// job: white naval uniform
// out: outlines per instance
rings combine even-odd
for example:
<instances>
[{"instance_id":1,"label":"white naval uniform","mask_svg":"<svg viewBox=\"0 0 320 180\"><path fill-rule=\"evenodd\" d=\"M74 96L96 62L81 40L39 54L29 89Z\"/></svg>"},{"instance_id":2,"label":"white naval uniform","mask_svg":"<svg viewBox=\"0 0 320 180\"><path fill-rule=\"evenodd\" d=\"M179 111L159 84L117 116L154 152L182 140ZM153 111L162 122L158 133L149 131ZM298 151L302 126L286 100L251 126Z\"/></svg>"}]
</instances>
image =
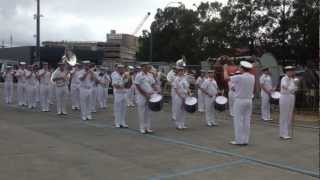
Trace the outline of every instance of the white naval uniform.
<instances>
[{"instance_id":1,"label":"white naval uniform","mask_svg":"<svg viewBox=\"0 0 320 180\"><path fill-rule=\"evenodd\" d=\"M11 70L4 72L3 76L4 80L4 95L5 103L10 104L12 103L13 91L13 71Z\"/></svg>"},{"instance_id":2,"label":"white naval uniform","mask_svg":"<svg viewBox=\"0 0 320 180\"><path fill-rule=\"evenodd\" d=\"M216 121L215 120L215 115L214 104L217 92L218 92L218 86L215 80L210 78L208 78L202 83L201 87L204 91L208 93L210 95L203 93L204 97L203 96L205 103L205 119L208 126L217 125Z\"/></svg>"},{"instance_id":3,"label":"white naval uniform","mask_svg":"<svg viewBox=\"0 0 320 180\"><path fill-rule=\"evenodd\" d=\"M176 77L175 73L172 69L167 75L167 79L171 86L171 96L172 112L172 118L175 122L176 118L176 112L175 107L176 109L175 101L176 97L176 93L174 89L173 83Z\"/></svg>"},{"instance_id":4,"label":"white naval uniform","mask_svg":"<svg viewBox=\"0 0 320 180\"><path fill-rule=\"evenodd\" d=\"M96 112L97 112L96 108L97 104L97 82L94 82L93 85L90 98L91 98L90 102L91 108L91 112L95 113ZM98 77L96 76L98 76L98 72L94 72L94 76Z\"/></svg>"},{"instance_id":5,"label":"white naval uniform","mask_svg":"<svg viewBox=\"0 0 320 180\"><path fill-rule=\"evenodd\" d=\"M235 97L234 86L233 84L229 79L228 84L228 89L229 87L228 96L229 112L231 116L234 116L234 103Z\"/></svg>"},{"instance_id":6,"label":"white naval uniform","mask_svg":"<svg viewBox=\"0 0 320 180\"><path fill-rule=\"evenodd\" d=\"M198 111L201 112L205 112L205 94L201 91L200 87L201 89L203 82L204 84L205 78L200 76L199 76L196 81L196 85L198 86L197 95L198 93Z\"/></svg>"},{"instance_id":7,"label":"white naval uniform","mask_svg":"<svg viewBox=\"0 0 320 180\"><path fill-rule=\"evenodd\" d=\"M176 127L180 129L182 129L186 127L185 124L185 114L186 112L184 108L184 101L183 99L187 97L188 94L189 84L184 76L176 76L176 77L173 83L174 90L178 92L180 95L180 96L177 94L176 93L174 102L175 109L176 121ZM183 97L180 97L181 95Z\"/></svg>"},{"instance_id":8,"label":"white naval uniform","mask_svg":"<svg viewBox=\"0 0 320 180\"><path fill-rule=\"evenodd\" d=\"M261 116L262 120L271 120L270 109L270 96L268 92L267 92L262 88L261 89ZM261 87L265 87L270 93L272 90L272 80L270 75L266 74L262 74L262 75L259 80L260 82L260 87Z\"/></svg>"},{"instance_id":9,"label":"white naval uniform","mask_svg":"<svg viewBox=\"0 0 320 180\"><path fill-rule=\"evenodd\" d=\"M41 110L46 112L49 111L50 103L49 105L50 99L50 84L51 72L49 70L41 69L38 73L38 74L40 78L40 102Z\"/></svg>"},{"instance_id":10,"label":"white naval uniform","mask_svg":"<svg viewBox=\"0 0 320 180\"><path fill-rule=\"evenodd\" d=\"M95 82L95 80L93 76L95 76L95 74L93 74L89 73L82 81L81 79L86 73L86 71L85 70L81 70L79 73L80 83L80 88L79 86L80 94L80 107L81 112L82 120L91 120L92 118L92 114L91 116L92 111L91 100L92 100L91 96L92 96L93 85Z\"/></svg>"},{"instance_id":11,"label":"white naval uniform","mask_svg":"<svg viewBox=\"0 0 320 180\"><path fill-rule=\"evenodd\" d=\"M130 75L130 78L132 83L130 87L128 88L126 88L126 97L127 105L130 106L134 106L134 82L133 84L134 80L134 79L132 75Z\"/></svg>"},{"instance_id":12,"label":"white naval uniform","mask_svg":"<svg viewBox=\"0 0 320 180\"><path fill-rule=\"evenodd\" d=\"M279 125L280 123L279 129L280 137L288 137L289 135L289 128L292 122L293 116L293 112L295 104L295 92L297 91L297 87L295 83L293 78L289 78L286 74L281 80L281 93L279 105L280 105L280 114Z\"/></svg>"},{"instance_id":13,"label":"white naval uniform","mask_svg":"<svg viewBox=\"0 0 320 180\"><path fill-rule=\"evenodd\" d=\"M111 80L109 75L106 73L101 76L98 77L99 82L97 92L98 101L100 108L107 108L108 92L109 85Z\"/></svg>"},{"instance_id":14,"label":"white naval uniform","mask_svg":"<svg viewBox=\"0 0 320 180\"><path fill-rule=\"evenodd\" d=\"M34 72L27 70L26 73L26 82L27 96L27 100L28 108L36 108L36 102L37 86L37 80L35 72Z\"/></svg>"},{"instance_id":15,"label":"white naval uniform","mask_svg":"<svg viewBox=\"0 0 320 180\"><path fill-rule=\"evenodd\" d=\"M55 83L55 90L57 109L57 113L60 114L67 114L66 107L66 101L68 92L67 85L67 81L68 77L66 77L66 71L61 72L60 69L57 69L55 73L53 73L53 79L57 78L62 77L63 79L56 80Z\"/></svg>"},{"instance_id":16,"label":"white naval uniform","mask_svg":"<svg viewBox=\"0 0 320 180\"><path fill-rule=\"evenodd\" d=\"M123 126L127 126L125 121L127 108L126 99L126 90L124 87L124 81L122 76L116 71L114 72L113 72L111 76L113 88L114 100L114 108L115 126L118 127ZM121 87L119 88L115 88L114 85L117 85Z\"/></svg>"},{"instance_id":17,"label":"white naval uniform","mask_svg":"<svg viewBox=\"0 0 320 180\"><path fill-rule=\"evenodd\" d=\"M54 104L54 99L56 99L55 96L55 87L56 87L54 82L50 80L49 88L50 86L49 91L49 104L52 104L50 105ZM50 69L51 75L52 77L52 73L53 73Z\"/></svg>"},{"instance_id":18,"label":"white naval uniform","mask_svg":"<svg viewBox=\"0 0 320 180\"><path fill-rule=\"evenodd\" d=\"M139 117L140 131L140 132L145 133L147 130L147 132L151 130L151 113L148 104L148 99L139 91L138 86L137 88L137 108ZM137 75L134 82L137 87L138 85L142 90L143 92L151 94L155 92L154 91L152 87L155 83L155 79L154 79L152 74L151 73L147 73L140 71Z\"/></svg>"},{"instance_id":19,"label":"white naval uniform","mask_svg":"<svg viewBox=\"0 0 320 180\"><path fill-rule=\"evenodd\" d=\"M26 84L26 80L25 75L26 71L27 70L19 68L21 69L18 69L16 73L18 83L17 81L17 91L18 105L21 106L27 106L27 95Z\"/></svg>"},{"instance_id":20,"label":"white naval uniform","mask_svg":"<svg viewBox=\"0 0 320 180\"><path fill-rule=\"evenodd\" d=\"M82 70L74 70L74 72L72 72L71 84L70 86L71 100L72 108L73 110L78 109L80 109L80 78L79 80L80 72Z\"/></svg>"},{"instance_id":21,"label":"white naval uniform","mask_svg":"<svg viewBox=\"0 0 320 180\"><path fill-rule=\"evenodd\" d=\"M236 75L231 77L231 80L234 85L235 89L234 115L234 124L235 138L235 142L238 144L248 144L249 140L250 132L250 124L252 112L252 101L254 88L255 80L254 76L247 72L244 73L240 75Z\"/></svg>"},{"instance_id":22,"label":"white naval uniform","mask_svg":"<svg viewBox=\"0 0 320 180\"><path fill-rule=\"evenodd\" d=\"M35 98L37 103L41 102L40 101L40 83L38 79L35 81L36 86L35 84L36 97L37 98ZM36 75L38 72L35 72Z\"/></svg>"}]
</instances>

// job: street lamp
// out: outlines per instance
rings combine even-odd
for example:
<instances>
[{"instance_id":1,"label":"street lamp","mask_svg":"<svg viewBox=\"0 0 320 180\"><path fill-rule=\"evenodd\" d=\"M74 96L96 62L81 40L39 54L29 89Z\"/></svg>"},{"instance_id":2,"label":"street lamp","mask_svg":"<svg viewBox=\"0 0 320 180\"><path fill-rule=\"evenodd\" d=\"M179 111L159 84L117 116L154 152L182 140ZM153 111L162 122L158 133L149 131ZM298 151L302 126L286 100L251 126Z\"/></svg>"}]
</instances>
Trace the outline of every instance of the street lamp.
<instances>
[{"instance_id":1,"label":"street lamp","mask_svg":"<svg viewBox=\"0 0 320 180\"><path fill-rule=\"evenodd\" d=\"M40 14L40 0L36 0L37 4L37 12L34 16L34 19L36 19L36 61L40 63L41 63L40 54L40 18L44 16Z\"/></svg>"},{"instance_id":2,"label":"street lamp","mask_svg":"<svg viewBox=\"0 0 320 180\"><path fill-rule=\"evenodd\" d=\"M153 33L152 24L150 27L150 46L149 49L150 47L149 59L151 63L153 59ZM180 6L184 6L184 4L182 2L178 1L172 1L168 3L167 3L165 7L164 8L164 9L168 7L173 4L179 4Z\"/></svg>"}]
</instances>

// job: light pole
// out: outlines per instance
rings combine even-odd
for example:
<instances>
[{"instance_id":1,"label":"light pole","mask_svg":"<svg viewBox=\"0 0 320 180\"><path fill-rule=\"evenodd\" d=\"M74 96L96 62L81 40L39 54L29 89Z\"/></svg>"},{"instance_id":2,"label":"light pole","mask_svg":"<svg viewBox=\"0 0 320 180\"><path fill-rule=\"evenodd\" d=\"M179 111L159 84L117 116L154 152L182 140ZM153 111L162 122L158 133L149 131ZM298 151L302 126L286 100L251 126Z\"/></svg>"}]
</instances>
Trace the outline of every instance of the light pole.
<instances>
[{"instance_id":1,"label":"light pole","mask_svg":"<svg viewBox=\"0 0 320 180\"><path fill-rule=\"evenodd\" d=\"M37 12L36 17L37 25L36 32L37 30L36 35L37 33L36 42L36 62L37 60L40 64L41 63L40 52L40 0L37 0Z\"/></svg>"},{"instance_id":2,"label":"light pole","mask_svg":"<svg viewBox=\"0 0 320 180\"><path fill-rule=\"evenodd\" d=\"M153 60L153 32L152 25L151 23L150 30L150 40L149 55L149 61L152 62ZM180 6L184 6L184 4L182 2L178 1L172 1L168 3L167 3L165 7L164 8L164 9L168 7L172 4L176 3L180 5Z\"/></svg>"}]
</instances>

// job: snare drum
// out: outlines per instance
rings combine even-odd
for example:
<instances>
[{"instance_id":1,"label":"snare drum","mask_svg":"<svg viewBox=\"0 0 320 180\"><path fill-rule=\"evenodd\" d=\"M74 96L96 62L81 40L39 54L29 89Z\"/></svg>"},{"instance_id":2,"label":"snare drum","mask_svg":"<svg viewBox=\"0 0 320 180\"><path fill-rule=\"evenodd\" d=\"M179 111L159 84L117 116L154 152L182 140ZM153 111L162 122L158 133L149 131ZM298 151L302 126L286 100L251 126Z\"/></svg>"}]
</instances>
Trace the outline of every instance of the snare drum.
<instances>
[{"instance_id":1,"label":"snare drum","mask_svg":"<svg viewBox=\"0 0 320 180\"><path fill-rule=\"evenodd\" d=\"M224 96L217 96L215 100L215 109L219 111L224 111L226 108L227 102L228 104L228 99Z\"/></svg>"},{"instance_id":2,"label":"snare drum","mask_svg":"<svg viewBox=\"0 0 320 180\"><path fill-rule=\"evenodd\" d=\"M148 102L148 105L151 111L161 111L161 110L163 106L163 96L159 94L155 94L151 95L151 96Z\"/></svg>"},{"instance_id":3,"label":"snare drum","mask_svg":"<svg viewBox=\"0 0 320 180\"><path fill-rule=\"evenodd\" d=\"M192 113L196 112L197 108L197 99L194 97L188 97L185 99L184 106L186 111L190 113Z\"/></svg>"},{"instance_id":4,"label":"snare drum","mask_svg":"<svg viewBox=\"0 0 320 180\"><path fill-rule=\"evenodd\" d=\"M279 100L281 95L280 92L276 91L271 93L270 102L272 104L278 105L279 104Z\"/></svg>"}]
</instances>

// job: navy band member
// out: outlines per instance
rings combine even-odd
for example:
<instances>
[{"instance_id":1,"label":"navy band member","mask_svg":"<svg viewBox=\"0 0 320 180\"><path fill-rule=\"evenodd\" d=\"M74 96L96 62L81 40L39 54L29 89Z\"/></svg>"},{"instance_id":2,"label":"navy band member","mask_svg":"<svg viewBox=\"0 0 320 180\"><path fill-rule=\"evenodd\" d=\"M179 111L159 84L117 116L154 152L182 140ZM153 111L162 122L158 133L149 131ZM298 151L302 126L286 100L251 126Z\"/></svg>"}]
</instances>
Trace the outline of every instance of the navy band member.
<instances>
[{"instance_id":1,"label":"navy band member","mask_svg":"<svg viewBox=\"0 0 320 180\"><path fill-rule=\"evenodd\" d=\"M255 77L251 74L249 72L253 66L252 64L246 61L241 61L240 63L243 73L240 75L231 76L231 80L234 85L235 91L234 114L234 127L235 137L234 141L229 142L234 145L247 145L249 142L250 130L250 126L252 111L252 101L255 81Z\"/></svg>"},{"instance_id":2,"label":"navy band member","mask_svg":"<svg viewBox=\"0 0 320 180\"><path fill-rule=\"evenodd\" d=\"M140 132L143 134L148 133L152 133L153 131L151 127L151 114L150 110L148 106L148 101L151 95L155 93L155 80L150 72L150 67L148 63L143 63L141 64L142 70L140 73L139 72L135 78L135 84L137 91L137 107L138 111L140 128Z\"/></svg>"},{"instance_id":3,"label":"navy band member","mask_svg":"<svg viewBox=\"0 0 320 180\"><path fill-rule=\"evenodd\" d=\"M270 74L269 68L267 67L262 68L262 70L263 74L261 76L259 80L260 81L261 95L261 117L263 121L267 121L271 120L270 109L270 97L273 90L272 84L272 80Z\"/></svg>"},{"instance_id":4,"label":"navy band member","mask_svg":"<svg viewBox=\"0 0 320 180\"><path fill-rule=\"evenodd\" d=\"M285 139L292 139L289 135L289 128L292 122L293 118L293 113L295 102L295 93L297 90L297 86L294 79L295 67L291 66L287 66L285 68L284 67L286 75L281 79L281 93L279 105L280 105L280 117L279 121L280 125L279 128L280 138Z\"/></svg>"},{"instance_id":5,"label":"navy band member","mask_svg":"<svg viewBox=\"0 0 320 180\"><path fill-rule=\"evenodd\" d=\"M125 121L127 108L126 99L126 90L124 87L124 82L123 78L124 70L124 65L119 64L118 66L117 64L116 70L113 72L111 76L113 89L114 95L114 107L115 127L118 128L127 128L128 126Z\"/></svg>"},{"instance_id":6,"label":"navy band member","mask_svg":"<svg viewBox=\"0 0 320 180\"><path fill-rule=\"evenodd\" d=\"M212 126L216 126L217 124L215 118L215 114L214 105L216 96L218 92L218 86L214 78L214 72L213 70L209 70L207 79L202 83L201 88L204 95L205 109L205 118L207 125L207 126L211 127Z\"/></svg>"}]
</instances>

